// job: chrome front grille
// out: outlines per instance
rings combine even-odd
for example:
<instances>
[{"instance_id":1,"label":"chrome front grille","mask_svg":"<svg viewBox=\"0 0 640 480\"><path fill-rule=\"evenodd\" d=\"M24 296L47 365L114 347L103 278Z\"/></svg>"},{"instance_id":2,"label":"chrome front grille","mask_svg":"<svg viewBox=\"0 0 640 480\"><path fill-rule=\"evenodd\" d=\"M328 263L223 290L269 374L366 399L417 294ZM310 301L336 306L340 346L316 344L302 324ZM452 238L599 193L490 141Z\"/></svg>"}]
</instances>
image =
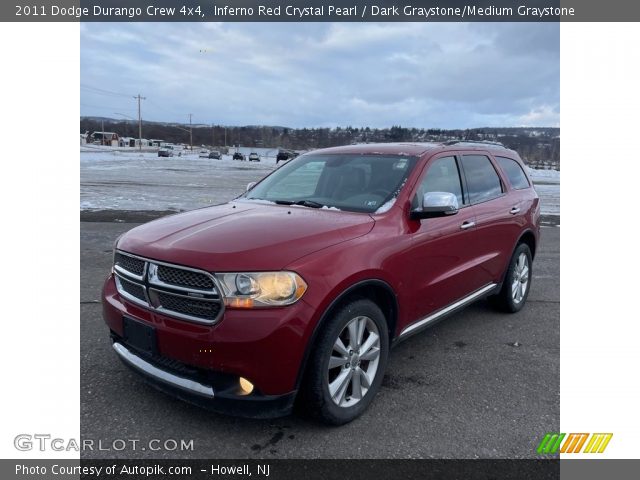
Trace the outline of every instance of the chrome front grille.
<instances>
[{"instance_id":1,"label":"chrome front grille","mask_svg":"<svg viewBox=\"0 0 640 480\"><path fill-rule=\"evenodd\" d=\"M160 310L171 312L178 312L185 315L201 318L205 318L215 320L220 310L220 302L203 299L198 299L186 296L178 296L155 290L151 290L150 296L157 300Z\"/></svg>"},{"instance_id":2,"label":"chrome front grille","mask_svg":"<svg viewBox=\"0 0 640 480\"><path fill-rule=\"evenodd\" d=\"M138 258L125 255L119 252L116 252L115 257L115 265L120 268L135 275L139 277L143 275L144 271L145 262Z\"/></svg>"},{"instance_id":3,"label":"chrome front grille","mask_svg":"<svg viewBox=\"0 0 640 480\"><path fill-rule=\"evenodd\" d=\"M141 301L146 302L146 297L145 290L144 286L135 283L118 276L116 279L118 290L125 293L129 296Z\"/></svg>"},{"instance_id":4,"label":"chrome front grille","mask_svg":"<svg viewBox=\"0 0 640 480\"><path fill-rule=\"evenodd\" d=\"M214 288L214 283L210 276L202 273L191 271L181 269L164 265L159 265L157 268L157 275L159 280L167 284L175 285L185 287L189 287L208 290Z\"/></svg>"},{"instance_id":5,"label":"chrome front grille","mask_svg":"<svg viewBox=\"0 0 640 480\"><path fill-rule=\"evenodd\" d=\"M116 277L116 285L120 295L131 302L166 315L199 323L212 324L218 321L223 311L223 303L217 283L212 275L204 271L161 262L132 255L121 251L117 251L114 260L114 270Z\"/></svg>"}]
</instances>

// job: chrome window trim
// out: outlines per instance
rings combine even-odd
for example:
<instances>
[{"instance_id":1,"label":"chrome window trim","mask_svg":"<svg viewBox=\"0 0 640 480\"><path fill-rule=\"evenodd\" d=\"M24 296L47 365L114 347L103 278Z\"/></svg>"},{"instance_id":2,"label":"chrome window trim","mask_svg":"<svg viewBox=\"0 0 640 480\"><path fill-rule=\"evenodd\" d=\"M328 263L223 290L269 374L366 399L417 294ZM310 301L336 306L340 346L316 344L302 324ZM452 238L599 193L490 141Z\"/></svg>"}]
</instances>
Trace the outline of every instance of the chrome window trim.
<instances>
[{"instance_id":1,"label":"chrome window trim","mask_svg":"<svg viewBox=\"0 0 640 480\"><path fill-rule=\"evenodd\" d=\"M119 342L113 342L113 348L120 358L127 364L133 368L165 384L178 388L182 390L209 398L214 398L215 394L212 386L205 385L193 380L176 375L159 368L136 355Z\"/></svg>"},{"instance_id":2,"label":"chrome window trim","mask_svg":"<svg viewBox=\"0 0 640 480\"><path fill-rule=\"evenodd\" d=\"M118 293L129 302L146 308L151 311L170 317L204 325L213 325L220 321L225 310L224 300L221 287L214 275L206 271L171 263L153 260L116 249L117 253L137 259L144 262L144 273L142 277L136 275L114 264L114 276ZM149 295L152 290L169 295L201 301L217 302L220 306L218 313L214 319L209 319L197 317L167 309L153 304ZM213 288L209 290L194 287L190 288L166 283L156 278L152 279L150 274L152 265L161 265L180 270L184 270L205 275L212 280ZM120 279L130 282L143 288L146 302L139 299L127 293L122 287ZM183 294L189 292L196 294L192 296Z\"/></svg>"},{"instance_id":3,"label":"chrome window trim","mask_svg":"<svg viewBox=\"0 0 640 480\"><path fill-rule=\"evenodd\" d=\"M416 333L420 329L425 327L458 308L460 308L470 303L496 288L498 284L491 283L447 306L428 316L409 325L402 330L398 338L403 338L412 333Z\"/></svg>"}]
</instances>

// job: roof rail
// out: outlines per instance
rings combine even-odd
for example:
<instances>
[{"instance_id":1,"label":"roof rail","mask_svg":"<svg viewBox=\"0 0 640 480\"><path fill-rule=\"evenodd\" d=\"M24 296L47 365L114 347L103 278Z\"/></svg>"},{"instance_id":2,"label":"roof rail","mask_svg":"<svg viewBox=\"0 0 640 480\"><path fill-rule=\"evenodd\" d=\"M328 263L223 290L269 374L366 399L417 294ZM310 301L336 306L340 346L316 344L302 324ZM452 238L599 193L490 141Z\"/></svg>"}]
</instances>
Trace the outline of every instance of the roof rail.
<instances>
[{"instance_id":1,"label":"roof rail","mask_svg":"<svg viewBox=\"0 0 640 480\"><path fill-rule=\"evenodd\" d=\"M494 141L480 140L450 140L452 141L443 142L444 145L451 145L468 143L469 144L480 144L498 146L505 148L506 148L503 143Z\"/></svg>"}]
</instances>

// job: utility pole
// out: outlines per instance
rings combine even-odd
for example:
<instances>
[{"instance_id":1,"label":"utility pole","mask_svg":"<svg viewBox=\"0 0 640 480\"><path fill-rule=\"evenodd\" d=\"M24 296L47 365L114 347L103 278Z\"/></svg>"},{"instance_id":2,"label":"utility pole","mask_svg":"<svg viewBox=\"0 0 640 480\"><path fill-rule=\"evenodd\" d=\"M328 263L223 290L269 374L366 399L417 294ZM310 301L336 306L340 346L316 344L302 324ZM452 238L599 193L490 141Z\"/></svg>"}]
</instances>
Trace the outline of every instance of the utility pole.
<instances>
[{"instance_id":1,"label":"utility pole","mask_svg":"<svg viewBox=\"0 0 640 480\"><path fill-rule=\"evenodd\" d=\"M192 129L192 115L193 114L189 113L189 123L190 127L189 131L190 133L190 149L191 151L193 150L193 146Z\"/></svg>"},{"instance_id":2,"label":"utility pole","mask_svg":"<svg viewBox=\"0 0 640 480\"><path fill-rule=\"evenodd\" d=\"M142 132L141 111L141 100L145 100L146 98L147 97L143 97L139 94L133 99L137 99L138 103L138 112L139 142L139 150L141 150L142 144L141 145L142 136Z\"/></svg>"},{"instance_id":3,"label":"utility pole","mask_svg":"<svg viewBox=\"0 0 640 480\"><path fill-rule=\"evenodd\" d=\"M101 138L101 146L103 146L105 145L104 136L104 121L102 118L101 123L101 127L102 131Z\"/></svg>"},{"instance_id":4,"label":"utility pole","mask_svg":"<svg viewBox=\"0 0 640 480\"><path fill-rule=\"evenodd\" d=\"M212 147L215 147L215 129L213 124L211 125L212 131Z\"/></svg>"},{"instance_id":5,"label":"utility pole","mask_svg":"<svg viewBox=\"0 0 640 480\"><path fill-rule=\"evenodd\" d=\"M227 146L227 128L225 125L224 130L224 145L226 149Z\"/></svg>"}]
</instances>

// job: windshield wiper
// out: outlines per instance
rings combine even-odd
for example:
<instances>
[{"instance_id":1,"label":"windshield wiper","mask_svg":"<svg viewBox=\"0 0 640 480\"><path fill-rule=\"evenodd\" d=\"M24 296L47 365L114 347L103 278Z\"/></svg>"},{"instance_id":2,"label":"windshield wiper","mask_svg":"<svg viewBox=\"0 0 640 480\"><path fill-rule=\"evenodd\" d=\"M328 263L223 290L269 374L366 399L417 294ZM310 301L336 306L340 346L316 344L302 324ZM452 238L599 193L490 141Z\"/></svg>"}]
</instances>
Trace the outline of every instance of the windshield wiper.
<instances>
[{"instance_id":1,"label":"windshield wiper","mask_svg":"<svg viewBox=\"0 0 640 480\"><path fill-rule=\"evenodd\" d=\"M326 206L320 203L310 200L303 200L296 201L282 200L274 200L274 203L281 205L296 205L308 207L313 208L321 208Z\"/></svg>"},{"instance_id":2,"label":"windshield wiper","mask_svg":"<svg viewBox=\"0 0 640 480\"><path fill-rule=\"evenodd\" d=\"M299 205L307 207L316 208L322 208L324 205L318 202L316 202L312 200L301 200L296 202L295 201L294 205Z\"/></svg>"}]
</instances>

